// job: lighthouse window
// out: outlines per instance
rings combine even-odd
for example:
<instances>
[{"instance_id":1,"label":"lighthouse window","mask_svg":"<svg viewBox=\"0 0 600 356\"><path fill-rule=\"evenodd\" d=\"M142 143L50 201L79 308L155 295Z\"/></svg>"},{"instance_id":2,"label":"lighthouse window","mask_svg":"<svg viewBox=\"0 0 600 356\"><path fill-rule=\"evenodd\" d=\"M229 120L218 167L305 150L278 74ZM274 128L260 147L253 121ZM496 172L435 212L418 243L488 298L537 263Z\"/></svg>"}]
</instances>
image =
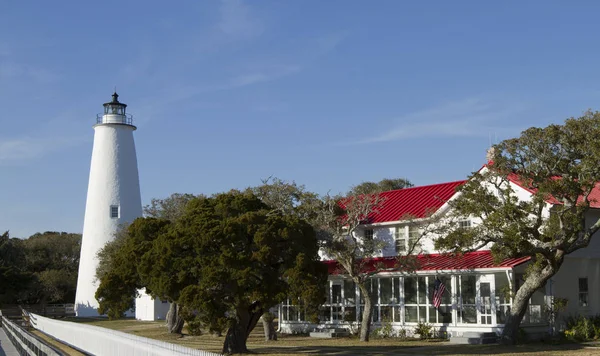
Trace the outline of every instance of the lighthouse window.
<instances>
[{"instance_id":1,"label":"lighthouse window","mask_svg":"<svg viewBox=\"0 0 600 356\"><path fill-rule=\"evenodd\" d=\"M119 218L119 206L115 205L112 205L110 208L110 217L113 218Z\"/></svg>"}]
</instances>

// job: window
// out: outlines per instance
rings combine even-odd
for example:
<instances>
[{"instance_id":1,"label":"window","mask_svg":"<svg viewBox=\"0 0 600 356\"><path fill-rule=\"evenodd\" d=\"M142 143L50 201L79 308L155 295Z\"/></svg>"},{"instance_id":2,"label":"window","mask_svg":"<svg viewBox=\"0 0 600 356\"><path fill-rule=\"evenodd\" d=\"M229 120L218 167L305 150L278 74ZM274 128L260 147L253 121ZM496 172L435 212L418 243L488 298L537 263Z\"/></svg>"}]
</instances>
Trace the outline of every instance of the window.
<instances>
[{"instance_id":1,"label":"window","mask_svg":"<svg viewBox=\"0 0 600 356\"><path fill-rule=\"evenodd\" d=\"M410 323L426 322L433 323L452 323L452 284L450 276L438 275L436 276L428 276L404 277L404 293L405 322ZM441 297L441 302L439 308L435 308L433 304L434 288L436 279L439 279L444 285L445 290Z\"/></svg>"},{"instance_id":2,"label":"window","mask_svg":"<svg viewBox=\"0 0 600 356\"><path fill-rule=\"evenodd\" d=\"M418 245L418 241L420 237L420 233L419 229L415 226L410 226L408 227L409 231L408 236L409 237L408 241L409 245L409 249L413 247L413 253L418 253L421 251Z\"/></svg>"},{"instance_id":3,"label":"window","mask_svg":"<svg viewBox=\"0 0 600 356\"><path fill-rule=\"evenodd\" d=\"M405 226L395 227L395 241L396 251L397 253L401 252L405 252L407 248L406 246L407 238L406 228Z\"/></svg>"},{"instance_id":4,"label":"window","mask_svg":"<svg viewBox=\"0 0 600 356\"><path fill-rule=\"evenodd\" d=\"M579 306L582 307L587 307L588 305L588 281L587 277L583 278L579 278Z\"/></svg>"},{"instance_id":5,"label":"window","mask_svg":"<svg viewBox=\"0 0 600 356\"><path fill-rule=\"evenodd\" d=\"M364 231L364 235L365 239L373 239L374 235L374 233L373 229L368 229Z\"/></svg>"},{"instance_id":6,"label":"window","mask_svg":"<svg viewBox=\"0 0 600 356\"><path fill-rule=\"evenodd\" d=\"M119 206L115 205L111 205L113 206L110 206L110 217L113 218L119 218Z\"/></svg>"},{"instance_id":7,"label":"window","mask_svg":"<svg viewBox=\"0 0 600 356\"><path fill-rule=\"evenodd\" d=\"M464 323L477 323L476 296L476 275L463 275L459 276L460 298L459 312L458 313L459 318L459 322Z\"/></svg>"},{"instance_id":8,"label":"window","mask_svg":"<svg viewBox=\"0 0 600 356\"><path fill-rule=\"evenodd\" d=\"M461 220L458 222L459 226L459 228L469 228L473 225L471 225L471 220L465 219L467 220Z\"/></svg>"},{"instance_id":9,"label":"window","mask_svg":"<svg viewBox=\"0 0 600 356\"><path fill-rule=\"evenodd\" d=\"M419 231L418 227L414 226L401 226L395 228L395 238L396 252L406 252L416 244L417 246L414 247L412 253L419 253L420 249L418 245L418 241L420 237L421 232Z\"/></svg>"}]
</instances>

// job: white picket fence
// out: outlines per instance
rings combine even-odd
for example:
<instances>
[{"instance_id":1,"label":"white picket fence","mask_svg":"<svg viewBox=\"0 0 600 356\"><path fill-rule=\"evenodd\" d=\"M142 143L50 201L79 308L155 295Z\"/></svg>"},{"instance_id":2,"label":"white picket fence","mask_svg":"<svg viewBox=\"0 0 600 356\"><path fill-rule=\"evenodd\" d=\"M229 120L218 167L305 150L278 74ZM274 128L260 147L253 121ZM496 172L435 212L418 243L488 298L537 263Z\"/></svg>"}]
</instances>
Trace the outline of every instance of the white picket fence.
<instances>
[{"instance_id":1,"label":"white picket fence","mask_svg":"<svg viewBox=\"0 0 600 356\"><path fill-rule=\"evenodd\" d=\"M30 312L30 322L33 327L63 342L92 355L103 356L117 356L121 355L144 356L223 356L220 354L203 351L125 333L95 326L46 318Z\"/></svg>"}]
</instances>

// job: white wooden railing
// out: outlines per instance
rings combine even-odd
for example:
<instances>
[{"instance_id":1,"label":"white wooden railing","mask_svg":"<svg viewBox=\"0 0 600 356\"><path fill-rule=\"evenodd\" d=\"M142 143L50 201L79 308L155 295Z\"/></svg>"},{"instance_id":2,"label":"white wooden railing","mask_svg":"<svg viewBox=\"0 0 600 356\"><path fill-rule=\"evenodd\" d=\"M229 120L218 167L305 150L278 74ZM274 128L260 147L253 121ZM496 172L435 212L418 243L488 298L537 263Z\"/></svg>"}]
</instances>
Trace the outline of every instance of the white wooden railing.
<instances>
[{"instance_id":1,"label":"white wooden railing","mask_svg":"<svg viewBox=\"0 0 600 356\"><path fill-rule=\"evenodd\" d=\"M0 311L0 316L1 324L6 334L17 350L22 355L54 356L63 356L63 353L54 349L38 339L7 318L3 316ZM0 354L4 354L0 348Z\"/></svg>"},{"instance_id":2,"label":"white wooden railing","mask_svg":"<svg viewBox=\"0 0 600 356\"><path fill-rule=\"evenodd\" d=\"M117 355L148 356L222 356L220 354L198 350L174 344L137 336L96 326L87 325L83 323L78 323L56 320L43 317L36 314L30 313L30 322L33 327L75 348L90 354L101 356L105 355L110 356Z\"/></svg>"}]
</instances>

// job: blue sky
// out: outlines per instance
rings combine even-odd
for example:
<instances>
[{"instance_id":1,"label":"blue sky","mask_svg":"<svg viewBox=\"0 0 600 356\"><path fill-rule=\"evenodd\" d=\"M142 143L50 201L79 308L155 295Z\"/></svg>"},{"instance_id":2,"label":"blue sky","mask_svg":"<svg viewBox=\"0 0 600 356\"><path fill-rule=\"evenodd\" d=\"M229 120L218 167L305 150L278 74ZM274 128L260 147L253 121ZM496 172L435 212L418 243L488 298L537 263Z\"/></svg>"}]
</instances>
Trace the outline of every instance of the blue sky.
<instances>
[{"instance_id":1,"label":"blue sky","mask_svg":"<svg viewBox=\"0 0 600 356\"><path fill-rule=\"evenodd\" d=\"M523 2L457 1L177 1L32 2L0 0L0 229L22 238L46 230L80 232L82 228L95 119L115 87L139 126L135 132L143 203L175 192L212 193L259 184L261 179L272 175L301 183L319 193L344 191L361 181L404 176L419 185L463 179L483 164L488 143L517 135L529 126L545 126L600 107L598 2L534 1Z\"/></svg>"}]
</instances>

